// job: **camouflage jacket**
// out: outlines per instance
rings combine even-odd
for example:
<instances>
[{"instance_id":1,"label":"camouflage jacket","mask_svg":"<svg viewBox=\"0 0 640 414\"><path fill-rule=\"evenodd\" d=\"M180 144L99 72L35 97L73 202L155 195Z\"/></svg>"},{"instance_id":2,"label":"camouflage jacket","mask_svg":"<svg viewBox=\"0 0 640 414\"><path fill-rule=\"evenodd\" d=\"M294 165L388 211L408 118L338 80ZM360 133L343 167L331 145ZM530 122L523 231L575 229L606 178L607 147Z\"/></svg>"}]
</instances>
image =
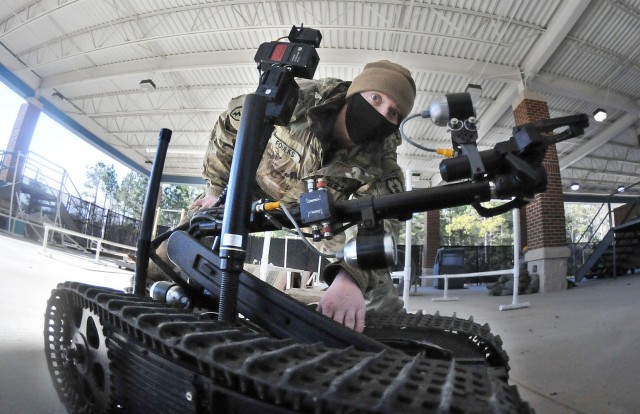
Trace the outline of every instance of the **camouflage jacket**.
<instances>
[{"instance_id":1,"label":"camouflage jacket","mask_svg":"<svg viewBox=\"0 0 640 414\"><path fill-rule=\"evenodd\" d=\"M254 192L256 198L267 197L289 204L297 203L301 193L306 191L305 177L323 176L335 200L343 200L368 195L380 195L404 191L403 173L397 163L396 148L402 143L399 134L395 133L385 139L384 143L372 142L345 149L334 148L331 135L335 118L345 102L345 94L350 83L332 78L316 80L297 80L300 87L299 99L290 122L286 127L276 126L267 146L257 172L257 187ZM239 126L244 96L231 99L227 111L221 114L211 134L204 162L203 176L208 183L207 194L218 196L227 184L237 130ZM379 277L385 271L361 271L339 260L326 268L324 278L330 283L339 269L343 268L354 278L364 292L377 286ZM345 242L343 237L322 243L321 250L336 251ZM396 220L385 220L385 227L397 235L399 224Z\"/></svg>"}]
</instances>

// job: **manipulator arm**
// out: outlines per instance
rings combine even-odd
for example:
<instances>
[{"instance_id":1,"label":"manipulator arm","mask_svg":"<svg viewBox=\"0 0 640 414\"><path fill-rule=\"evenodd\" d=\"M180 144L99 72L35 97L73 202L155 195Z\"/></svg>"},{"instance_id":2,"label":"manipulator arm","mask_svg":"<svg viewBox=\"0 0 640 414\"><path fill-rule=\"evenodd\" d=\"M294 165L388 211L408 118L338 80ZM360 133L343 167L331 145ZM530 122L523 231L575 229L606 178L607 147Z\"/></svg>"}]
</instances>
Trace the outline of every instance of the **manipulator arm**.
<instances>
[{"instance_id":1,"label":"manipulator arm","mask_svg":"<svg viewBox=\"0 0 640 414\"><path fill-rule=\"evenodd\" d=\"M472 175L472 167L468 156L464 155L454 158L443 160L440 165L440 172L444 181L449 182L472 178L477 181L492 181L494 185L494 193L496 197L505 199L515 197L512 201L495 209L488 209L474 205L481 215L494 215L503 213L511 208L518 207L526 204L526 199L545 191L547 186L547 176L542 163L548 147L552 144L583 134L585 129L588 125L588 117L583 114L533 122L513 128L513 135L509 140L499 143L493 148L478 153L486 174L481 177ZM563 131L553 134L555 129L566 127Z\"/></svg>"}]
</instances>

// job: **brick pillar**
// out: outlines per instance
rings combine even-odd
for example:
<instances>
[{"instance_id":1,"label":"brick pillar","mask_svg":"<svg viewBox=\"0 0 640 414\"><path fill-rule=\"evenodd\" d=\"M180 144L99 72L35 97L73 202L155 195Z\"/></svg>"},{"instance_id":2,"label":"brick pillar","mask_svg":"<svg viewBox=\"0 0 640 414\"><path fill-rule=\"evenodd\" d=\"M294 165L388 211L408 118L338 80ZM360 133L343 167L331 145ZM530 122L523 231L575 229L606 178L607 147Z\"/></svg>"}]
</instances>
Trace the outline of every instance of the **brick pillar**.
<instances>
[{"instance_id":1,"label":"brick pillar","mask_svg":"<svg viewBox=\"0 0 640 414\"><path fill-rule=\"evenodd\" d=\"M41 109L30 103L23 103L19 111L6 149L7 153L4 158L3 164L0 169L0 180L8 182L13 182L15 176L16 182L20 182L22 178L22 168L24 164L24 157L18 158L18 152L24 156L28 153L30 146L32 137L41 111Z\"/></svg>"},{"instance_id":2,"label":"brick pillar","mask_svg":"<svg viewBox=\"0 0 640 414\"><path fill-rule=\"evenodd\" d=\"M432 275L437 250L440 246L440 210L435 211L426 211L424 217L424 236L423 259L422 275Z\"/></svg>"},{"instance_id":3,"label":"brick pillar","mask_svg":"<svg viewBox=\"0 0 640 414\"><path fill-rule=\"evenodd\" d=\"M526 245L528 249L525 255L529 272L540 274L540 292L563 290L567 287L567 259L570 255L570 250L566 245L566 228L563 197L558 159L555 145L551 145L547 150L543 163L548 179L547 191L541 194L536 195L535 200L525 207L526 239ZM520 125L539 120L550 118L546 100L542 96L531 91L524 91L513 106L513 112L516 125Z\"/></svg>"}]
</instances>

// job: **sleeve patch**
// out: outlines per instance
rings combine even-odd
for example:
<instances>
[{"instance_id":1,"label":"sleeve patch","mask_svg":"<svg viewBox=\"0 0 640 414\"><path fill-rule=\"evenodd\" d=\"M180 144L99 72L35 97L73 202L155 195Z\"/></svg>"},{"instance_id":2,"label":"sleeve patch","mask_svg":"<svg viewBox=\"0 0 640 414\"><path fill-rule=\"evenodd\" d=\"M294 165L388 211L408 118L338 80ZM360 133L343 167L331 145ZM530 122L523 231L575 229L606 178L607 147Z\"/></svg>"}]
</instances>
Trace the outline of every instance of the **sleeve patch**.
<instances>
[{"instance_id":1,"label":"sleeve patch","mask_svg":"<svg viewBox=\"0 0 640 414\"><path fill-rule=\"evenodd\" d=\"M404 191L404 187L402 182L399 178L395 177L386 180L386 184L387 188L391 194L399 193Z\"/></svg>"},{"instance_id":2,"label":"sleeve patch","mask_svg":"<svg viewBox=\"0 0 640 414\"><path fill-rule=\"evenodd\" d=\"M241 116L242 112L242 106L238 106L229 112L229 116L235 121L240 121Z\"/></svg>"}]
</instances>

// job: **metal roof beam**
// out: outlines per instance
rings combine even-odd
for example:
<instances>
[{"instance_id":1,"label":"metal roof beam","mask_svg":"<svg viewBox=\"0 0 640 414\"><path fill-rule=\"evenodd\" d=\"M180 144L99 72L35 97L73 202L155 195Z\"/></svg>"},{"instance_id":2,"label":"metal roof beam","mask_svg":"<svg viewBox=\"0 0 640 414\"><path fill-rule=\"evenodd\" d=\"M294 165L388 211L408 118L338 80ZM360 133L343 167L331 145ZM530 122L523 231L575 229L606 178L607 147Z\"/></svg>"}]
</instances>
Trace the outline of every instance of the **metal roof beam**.
<instances>
[{"instance_id":1,"label":"metal roof beam","mask_svg":"<svg viewBox=\"0 0 640 414\"><path fill-rule=\"evenodd\" d=\"M249 88L256 89L256 83L237 83L235 84L222 84L200 85L190 85L166 87L158 86L152 93L166 93L202 91L211 91L231 89L247 89ZM94 93L82 95L71 95L65 94L64 98L70 101L93 100L102 99L106 97L139 96L142 92L138 89L131 89L129 90L117 91L102 93Z\"/></svg>"},{"instance_id":2,"label":"metal roof beam","mask_svg":"<svg viewBox=\"0 0 640 414\"><path fill-rule=\"evenodd\" d=\"M538 91L554 95L565 96L573 98L582 101L592 103L598 106L602 106L605 102L607 107L611 107L626 112L630 109L640 106L640 101L635 101L623 95L618 94L591 84L548 73L540 73L533 78L530 82L531 86Z\"/></svg>"},{"instance_id":3,"label":"metal roof beam","mask_svg":"<svg viewBox=\"0 0 640 414\"><path fill-rule=\"evenodd\" d=\"M11 9L11 14L5 19L0 22L0 27L4 27L4 30L0 32L0 40L6 36L20 29L27 27L42 18L44 18L64 8L79 2L83 0L71 0L64 2L45 2L38 0L29 3L19 10L15 10ZM43 5L53 4L56 6L43 10ZM14 25L10 24L14 20L18 22Z\"/></svg>"},{"instance_id":4,"label":"metal roof beam","mask_svg":"<svg viewBox=\"0 0 640 414\"><path fill-rule=\"evenodd\" d=\"M227 109L203 108L188 108L184 109L172 109L138 110L129 110L125 112L109 112L89 113L81 114L93 119L113 118L126 117L149 116L160 116L183 115L205 113L203 114L212 113L220 113Z\"/></svg>"},{"instance_id":5,"label":"metal roof beam","mask_svg":"<svg viewBox=\"0 0 640 414\"><path fill-rule=\"evenodd\" d=\"M640 112L636 111L627 113L614 122L600 133L590 139L586 143L574 150L569 154L559 159L560 171L570 166L579 160L585 157L622 133L628 128L635 124L640 118Z\"/></svg>"},{"instance_id":6,"label":"metal roof beam","mask_svg":"<svg viewBox=\"0 0 640 414\"><path fill-rule=\"evenodd\" d=\"M596 204L607 203L618 204L616 203L624 204L635 201L638 196L608 195L598 195L578 194L574 194L564 193L564 202L569 203L592 203Z\"/></svg>"},{"instance_id":7,"label":"metal roof beam","mask_svg":"<svg viewBox=\"0 0 640 414\"><path fill-rule=\"evenodd\" d=\"M609 176L618 177L625 177L630 178L635 180L638 176L637 174L620 172L620 171L605 170L603 169L599 170L595 170L591 168L579 167L571 167L568 171L579 171L586 172L590 177L586 179L586 176L578 177L572 174L572 178L564 177L568 180L574 179L578 179L598 182L602 180L592 177L605 177ZM610 182L620 182L615 180Z\"/></svg>"},{"instance_id":8,"label":"metal roof beam","mask_svg":"<svg viewBox=\"0 0 640 414\"><path fill-rule=\"evenodd\" d=\"M235 68L242 67L255 67L254 59L255 51L251 50L208 52L152 58L138 61L124 62L78 70L44 78L40 86L41 89L59 88L68 85L112 79L117 77L138 75L147 77L150 71L156 73L227 67ZM360 67L368 61L385 59L394 61L407 67L413 71L427 71L461 75L472 77L480 75L480 71L469 73L468 68L474 61L466 59L408 54L400 54L390 51L337 50L320 48L318 51L323 65L351 65ZM495 64L488 64L482 72L483 76L499 81L515 84L518 80L517 70L510 66Z\"/></svg>"},{"instance_id":9,"label":"metal roof beam","mask_svg":"<svg viewBox=\"0 0 640 414\"><path fill-rule=\"evenodd\" d=\"M591 154L588 156L588 160L594 160L603 161L607 163L612 163L626 165L636 168L640 168L640 162L638 161L632 161L624 159L613 158L601 156L598 156Z\"/></svg>"}]
</instances>

